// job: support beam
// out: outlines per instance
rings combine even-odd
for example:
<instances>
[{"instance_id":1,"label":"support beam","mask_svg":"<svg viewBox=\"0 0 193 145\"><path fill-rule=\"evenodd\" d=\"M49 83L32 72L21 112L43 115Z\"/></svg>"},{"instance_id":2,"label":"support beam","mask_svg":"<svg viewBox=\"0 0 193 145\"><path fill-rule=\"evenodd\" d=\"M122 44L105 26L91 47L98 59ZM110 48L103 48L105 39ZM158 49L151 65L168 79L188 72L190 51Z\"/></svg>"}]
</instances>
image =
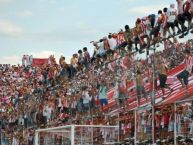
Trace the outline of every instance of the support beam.
<instances>
[{"instance_id":1,"label":"support beam","mask_svg":"<svg viewBox=\"0 0 193 145\"><path fill-rule=\"evenodd\" d=\"M74 134L75 128L73 124L71 127L71 145L74 145Z\"/></svg>"},{"instance_id":2,"label":"support beam","mask_svg":"<svg viewBox=\"0 0 193 145\"><path fill-rule=\"evenodd\" d=\"M35 145L39 145L39 144L38 131L36 131L35 134Z\"/></svg>"}]
</instances>

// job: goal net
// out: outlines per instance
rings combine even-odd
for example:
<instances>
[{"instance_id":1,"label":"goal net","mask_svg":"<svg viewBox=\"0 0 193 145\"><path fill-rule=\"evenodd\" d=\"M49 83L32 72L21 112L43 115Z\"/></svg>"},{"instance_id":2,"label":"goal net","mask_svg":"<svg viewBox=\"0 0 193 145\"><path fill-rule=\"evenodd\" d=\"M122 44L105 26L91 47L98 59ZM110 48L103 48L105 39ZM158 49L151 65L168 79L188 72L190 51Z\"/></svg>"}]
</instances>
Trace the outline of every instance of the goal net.
<instances>
[{"instance_id":1,"label":"goal net","mask_svg":"<svg viewBox=\"0 0 193 145\"><path fill-rule=\"evenodd\" d=\"M35 141L35 145L105 145L116 144L119 140L119 127L117 126L112 126L92 125L68 125L70 126L65 126L57 127L53 128L41 129L36 130Z\"/></svg>"}]
</instances>

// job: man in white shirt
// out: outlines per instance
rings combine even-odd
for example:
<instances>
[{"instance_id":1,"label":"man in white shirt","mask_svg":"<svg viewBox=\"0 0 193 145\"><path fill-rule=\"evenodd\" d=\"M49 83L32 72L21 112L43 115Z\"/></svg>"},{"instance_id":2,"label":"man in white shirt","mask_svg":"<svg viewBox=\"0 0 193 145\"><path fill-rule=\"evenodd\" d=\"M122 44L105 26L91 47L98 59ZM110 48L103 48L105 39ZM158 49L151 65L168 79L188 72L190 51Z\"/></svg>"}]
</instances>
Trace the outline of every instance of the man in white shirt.
<instances>
[{"instance_id":1,"label":"man in white shirt","mask_svg":"<svg viewBox=\"0 0 193 145\"><path fill-rule=\"evenodd\" d=\"M84 90L82 94L83 96L83 101L84 109L85 111L89 109L90 108L90 104L91 98L87 90Z\"/></svg>"},{"instance_id":2,"label":"man in white shirt","mask_svg":"<svg viewBox=\"0 0 193 145\"><path fill-rule=\"evenodd\" d=\"M113 38L112 35L110 35L108 36L108 40L110 47L110 48L113 52L115 50L117 46L117 42L116 39Z\"/></svg>"},{"instance_id":3,"label":"man in white shirt","mask_svg":"<svg viewBox=\"0 0 193 145\"><path fill-rule=\"evenodd\" d=\"M174 28L177 27L178 31L177 34L181 33L183 31L181 29L182 27L180 28L179 26L179 22L178 22L178 15L179 13L183 14L183 4L182 7L180 7L180 5L178 6L178 10L176 9L174 4L171 4L171 7L173 5L174 8L173 8L175 12ZM182 9L181 8L182 8Z\"/></svg>"},{"instance_id":4,"label":"man in white shirt","mask_svg":"<svg viewBox=\"0 0 193 145\"><path fill-rule=\"evenodd\" d=\"M99 42L100 42L99 45L99 49L96 51L98 51L97 54L101 57L103 57L105 54L104 43L102 38Z\"/></svg>"},{"instance_id":5,"label":"man in white shirt","mask_svg":"<svg viewBox=\"0 0 193 145\"><path fill-rule=\"evenodd\" d=\"M175 5L173 4L171 4L169 10L168 8L166 15L167 13L167 29L170 29L170 27L173 31L173 35L175 35L174 23L176 19L177 14L177 10L175 9Z\"/></svg>"},{"instance_id":6,"label":"man in white shirt","mask_svg":"<svg viewBox=\"0 0 193 145\"><path fill-rule=\"evenodd\" d=\"M43 121L45 125L46 124L48 119L47 116L48 116L47 107L48 106L44 106L43 111L43 119L44 117Z\"/></svg>"},{"instance_id":7,"label":"man in white shirt","mask_svg":"<svg viewBox=\"0 0 193 145\"><path fill-rule=\"evenodd\" d=\"M106 37L103 38L104 47L105 53L106 54L108 55L106 56L113 56L114 52L114 50L115 50L117 46L116 45L117 43L115 39L111 37L113 36L109 34L108 38Z\"/></svg>"},{"instance_id":8,"label":"man in white shirt","mask_svg":"<svg viewBox=\"0 0 193 145\"><path fill-rule=\"evenodd\" d=\"M52 108L49 104L46 108L47 116L47 121L50 122L52 113Z\"/></svg>"}]
</instances>

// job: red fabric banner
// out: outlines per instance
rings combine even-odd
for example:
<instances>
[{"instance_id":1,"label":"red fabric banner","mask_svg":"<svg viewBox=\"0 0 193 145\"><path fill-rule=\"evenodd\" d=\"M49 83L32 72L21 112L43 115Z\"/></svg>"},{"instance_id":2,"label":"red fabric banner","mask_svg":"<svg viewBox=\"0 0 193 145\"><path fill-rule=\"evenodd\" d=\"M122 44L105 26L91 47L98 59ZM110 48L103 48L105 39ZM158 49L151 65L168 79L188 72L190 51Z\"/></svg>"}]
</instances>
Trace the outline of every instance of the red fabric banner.
<instances>
[{"instance_id":1,"label":"red fabric banner","mask_svg":"<svg viewBox=\"0 0 193 145\"><path fill-rule=\"evenodd\" d=\"M37 58L33 58L33 66L41 66L47 64L48 64L48 58L44 59Z\"/></svg>"}]
</instances>

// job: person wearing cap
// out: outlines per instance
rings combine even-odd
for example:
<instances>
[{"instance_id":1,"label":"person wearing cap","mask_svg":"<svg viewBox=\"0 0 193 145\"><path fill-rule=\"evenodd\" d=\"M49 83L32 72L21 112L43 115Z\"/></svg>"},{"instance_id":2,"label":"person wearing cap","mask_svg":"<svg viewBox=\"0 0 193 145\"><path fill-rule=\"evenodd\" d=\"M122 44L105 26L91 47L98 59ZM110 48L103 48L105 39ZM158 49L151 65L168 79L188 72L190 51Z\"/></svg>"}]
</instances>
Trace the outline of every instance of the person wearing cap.
<instances>
[{"instance_id":1,"label":"person wearing cap","mask_svg":"<svg viewBox=\"0 0 193 145\"><path fill-rule=\"evenodd\" d=\"M185 86L187 89L188 85L188 78L189 76L192 72L192 58L190 50L186 49L185 52L185 58L183 62L185 65L185 67L183 71L177 75L178 80L179 80L182 85L183 88Z\"/></svg>"}]
</instances>

